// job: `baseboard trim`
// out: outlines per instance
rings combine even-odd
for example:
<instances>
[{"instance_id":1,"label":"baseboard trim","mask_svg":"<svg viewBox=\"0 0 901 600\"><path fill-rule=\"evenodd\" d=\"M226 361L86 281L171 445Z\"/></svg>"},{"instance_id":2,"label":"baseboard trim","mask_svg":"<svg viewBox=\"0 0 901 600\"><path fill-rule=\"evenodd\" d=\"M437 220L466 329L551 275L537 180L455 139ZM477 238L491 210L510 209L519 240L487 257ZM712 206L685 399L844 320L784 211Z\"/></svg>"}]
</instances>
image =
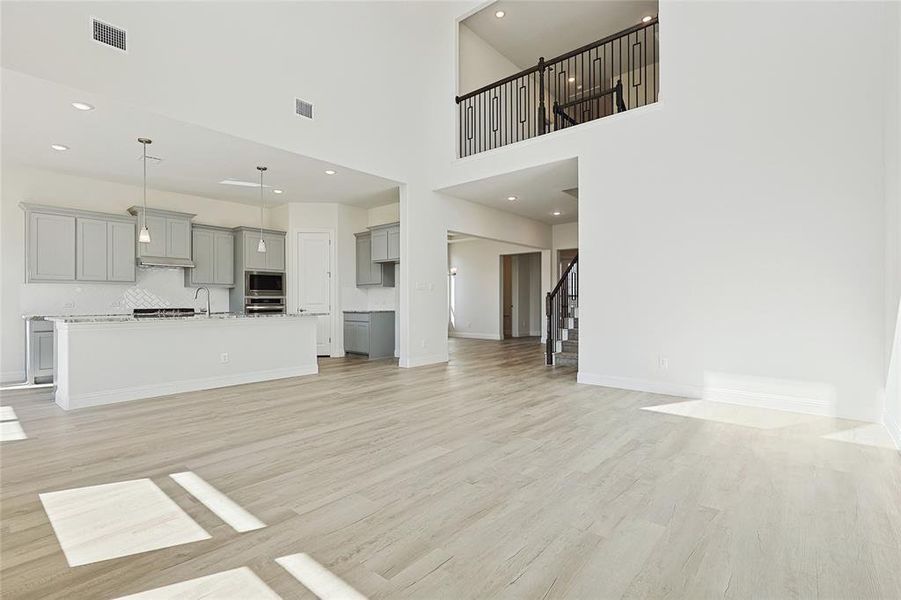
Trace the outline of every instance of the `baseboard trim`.
<instances>
[{"instance_id":1,"label":"baseboard trim","mask_svg":"<svg viewBox=\"0 0 901 600\"><path fill-rule=\"evenodd\" d=\"M495 341L500 341L503 339L501 335L490 333L482 333L462 332L454 331L447 333L449 337L472 339L490 340Z\"/></svg>"},{"instance_id":2,"label":"baseboard trim","mask_svg":"<svg viewBox=\"0 0 901 600\"><path fill-rule=\"evenodd\" d=\"M410 358L401 358L398 365L402 368L412 368L449 362L447 353L440 353L442 354L437 354L421 356Z\"/></svg>"},{"instance_id":3,"label":"baseboard trim","mask_svg":"<svg viewBox=\"0 0 901 600\"><path fill-rule=\"evenodd\" d=\"M824 400L801 396L783 395L765 392L713 387L705 389L703 397L705 400L730 404L777 410L821 416L833 417L837 416L836 408L830 403Z\"/></svg>"},{"instance_id":4,"label":"baseboard trim","mask_svg":"<svg viewBox=\"0 0 901 600\"><path fill-rule=\"evenodd\" d=\"M15 370L13 371L8 371L0 372L0 385L7 385L24 383L26 379L26 374L24 370Z\"/></svg>"},{"instance_id":5,"label":"baseboard trim","mask_svg":"<svg viewBox=\"0 0 901 600\"><path fill-rule=\"evenodd\" d=\"M883 422L884 426L896 447L901 452L901 423L894 420L890 414L886 411L883 416Z\"/></svg>"},{"instance_id":6,"label":"baseboard trim","mask_svg":"<svg viewBox=\"0 0 901 600\"><path fill-rule=\"evenodd\" d=\"M702 390L699 386L622 377L601 375L579 371L577 375L577 382L583 384L614 388L688 398L701 398Z\"/></svg>"},{"instance_id":7,"label":"baseboard trim","mask_svg":"<svg viewBox=\"0 0 901 600\"><path fill-rule=\"evenodd\" d=\"M128 401L217 388L316 374L318 373L318 363L309 365L230 375L186 380L141 386L70 395L58 385L56 392L56 403L65 410L70 410L110 404Z\"/></svg>"}]
</instances>

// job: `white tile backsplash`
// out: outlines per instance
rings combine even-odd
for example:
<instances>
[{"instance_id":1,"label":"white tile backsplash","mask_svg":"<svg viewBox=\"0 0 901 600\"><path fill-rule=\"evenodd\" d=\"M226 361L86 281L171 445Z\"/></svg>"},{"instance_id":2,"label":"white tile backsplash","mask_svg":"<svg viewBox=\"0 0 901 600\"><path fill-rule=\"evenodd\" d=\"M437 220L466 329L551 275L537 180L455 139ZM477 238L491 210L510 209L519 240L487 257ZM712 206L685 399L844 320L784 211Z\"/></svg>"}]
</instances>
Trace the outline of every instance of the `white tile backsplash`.
<instances>
[{"instance_id":1,"label":"white tile backsplash","mask_svg":"<svg viewBox=\"0 0 901 600\"><path fill-rule=\"evenodd\" d=\"M201 295L195 303L194 296L195 288L185 286L184 270L180 268L140 267L136 273L136 282L131 284L96 283L36 284L24 284L20 286L20 304L23 314L44 315L75 314L103 314L130 313L134 308L187 307L205 308L206 299ZM223 288L210 288L212 311L224 312L229 310L228 290Z\"/></svg>"}]
</instances>

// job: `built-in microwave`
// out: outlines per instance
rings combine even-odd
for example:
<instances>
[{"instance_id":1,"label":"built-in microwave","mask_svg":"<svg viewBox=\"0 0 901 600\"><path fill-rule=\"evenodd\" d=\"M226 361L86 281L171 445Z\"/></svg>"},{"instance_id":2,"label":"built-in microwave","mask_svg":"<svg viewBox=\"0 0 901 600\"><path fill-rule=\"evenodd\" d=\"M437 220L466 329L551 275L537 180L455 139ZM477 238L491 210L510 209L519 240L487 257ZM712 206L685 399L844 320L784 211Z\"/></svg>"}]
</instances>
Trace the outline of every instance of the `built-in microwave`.
<instances>
[{"instance_id":1,"label":"built-in microwave","mask_svg":"<svg viewBox=\"0 0 901 600\"><path fill-rule=\"evenodd\" d=\"M245 271L245 294L248 296L274 296L285 297L285 274L276 272Z\"/></svg>"}]
</instances>

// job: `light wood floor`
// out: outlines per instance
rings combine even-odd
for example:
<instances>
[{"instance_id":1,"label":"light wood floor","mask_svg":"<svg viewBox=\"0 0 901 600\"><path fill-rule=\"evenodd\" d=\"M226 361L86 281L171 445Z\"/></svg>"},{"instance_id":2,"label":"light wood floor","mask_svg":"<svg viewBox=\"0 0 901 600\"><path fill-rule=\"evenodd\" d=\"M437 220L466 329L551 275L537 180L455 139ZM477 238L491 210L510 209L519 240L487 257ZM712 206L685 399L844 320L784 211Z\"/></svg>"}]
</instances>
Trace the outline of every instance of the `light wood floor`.
<instances>
[{"instance_id":1,"label":"light wood floor","mask_svg":"<svg viewBox=\"0 0 901 600\"><path fill-rule=\"evenodd\" d=\"M48 393L3 393L0 403L13 406L29 439L1 444L2 594L4 598L113 598L247 565L283 599L313 597L273 559L305 552L369 598L901 598L901 455L896 451L825 439L820 436L859 424L816 417L768 430L640 409L675 402L676 398L575 384L574 370L543 368L540 345L532 341L489 342L451 339L451 364L399 370L394 361L323 360L320 375L121 404L65 413L47 400ZM211 535L210 539L72 568L67 563L37 494L149 477ZM235 533L167 476L190 469L269 525L254 531Z\"/></svg>"}]
</instances>

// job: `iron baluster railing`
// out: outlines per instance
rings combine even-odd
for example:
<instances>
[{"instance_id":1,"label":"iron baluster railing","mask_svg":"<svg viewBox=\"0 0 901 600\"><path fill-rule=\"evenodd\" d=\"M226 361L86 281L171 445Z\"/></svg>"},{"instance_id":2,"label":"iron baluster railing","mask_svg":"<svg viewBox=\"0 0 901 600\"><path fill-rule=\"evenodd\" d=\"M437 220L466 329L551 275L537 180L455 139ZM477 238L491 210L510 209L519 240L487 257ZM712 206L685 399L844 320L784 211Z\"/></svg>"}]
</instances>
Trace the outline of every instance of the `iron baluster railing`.
<instances>
[{"instance_id":1,"label":"iron baluster railing","mask_svg":"<svg viewBox=\"0 0 901 600\"><path fill-rule=\"evenodd\" d=\"M553 357L557 349L557 343L562 341L562 330L567 329L569 324L568 319L577 317L575 310L578 305L578 253L563 272L555 288L546 295L546 319L547 323L546 346L546 365L554 365Z\"/></svg>"},{"instance_id":2,"label":"iron baluster railing","mask_svg":"<svg viewBox=\"0 0 901 600\"><path fill-rule=\"evenodd\" d=\"M659 88L658 49L658 19L654 18L648 22L637 25L549 60L540 57L536 65L458 97L459 145L458 154L461 158L656 102Z\"/></svg>"}]
</instances>

